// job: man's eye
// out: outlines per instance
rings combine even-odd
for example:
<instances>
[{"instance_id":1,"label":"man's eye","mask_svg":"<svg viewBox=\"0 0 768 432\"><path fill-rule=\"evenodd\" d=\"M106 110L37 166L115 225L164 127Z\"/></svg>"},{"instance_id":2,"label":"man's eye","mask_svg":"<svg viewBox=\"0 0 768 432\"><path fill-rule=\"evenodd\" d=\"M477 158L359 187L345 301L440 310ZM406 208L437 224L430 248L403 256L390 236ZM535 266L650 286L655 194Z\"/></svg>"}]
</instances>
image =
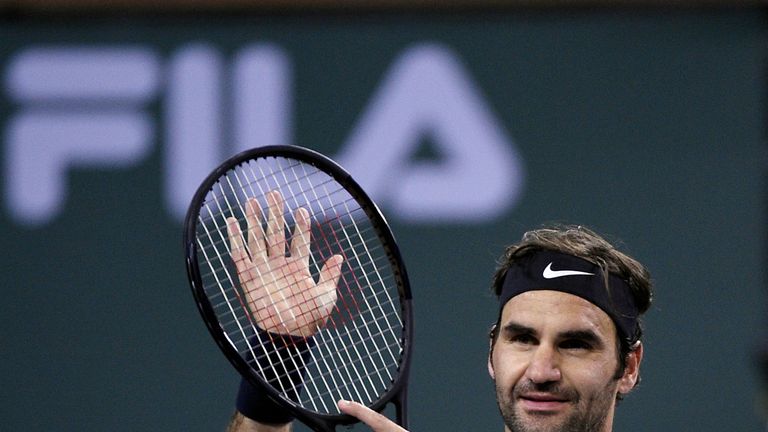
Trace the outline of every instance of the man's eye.
<instances>
[{"instance_id":1,"label":"man's eye","mask_svg":"<svg viewBox=\"0 0 768 432\"><path fill-rule=\"evenodd\" d=\"M570 350L575 349L580 349L587 350L591 349L591 345L587 342L582 340L573 339L563 341L560 345L561 348Z\"/></svg>"},{"instance_id":2,"label":"man's eye","mask_svg":"<svg viewBox=\"0 0 768 432\"><path fill-rule=\"evenodd\" d=\"M534 344L536 340L533 336L525 334L522 334L518 335L514 335L510 340L515 343L526 344L524 345Z\"/></svg>"}]
</instances>

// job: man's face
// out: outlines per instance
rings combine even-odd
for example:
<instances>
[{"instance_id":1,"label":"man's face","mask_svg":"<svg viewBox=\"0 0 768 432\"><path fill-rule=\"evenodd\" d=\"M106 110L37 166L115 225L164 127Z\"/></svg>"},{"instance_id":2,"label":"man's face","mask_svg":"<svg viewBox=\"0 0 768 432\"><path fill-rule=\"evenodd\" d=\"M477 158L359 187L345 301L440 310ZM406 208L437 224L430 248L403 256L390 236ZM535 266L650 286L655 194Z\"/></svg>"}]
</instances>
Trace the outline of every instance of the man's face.
<instances>
[{"instance_id":1,"label":"man's face","mask_svg":"<svg viewBox=\"0 0 768 432\"><path fill-rule=\"evenodd\" d=\"M499 407L509 432L553 432L564 431L605 432L611 431L617 392L628 393L637 379L642 353L642 347L630 354L623 377L615 379L618 362L616 332L613 322L605 312L580 297L557 291L529 291L514 297L504 306L495 344L489 357L488 370L495 382Z\"/></svg>"}]
</instances>

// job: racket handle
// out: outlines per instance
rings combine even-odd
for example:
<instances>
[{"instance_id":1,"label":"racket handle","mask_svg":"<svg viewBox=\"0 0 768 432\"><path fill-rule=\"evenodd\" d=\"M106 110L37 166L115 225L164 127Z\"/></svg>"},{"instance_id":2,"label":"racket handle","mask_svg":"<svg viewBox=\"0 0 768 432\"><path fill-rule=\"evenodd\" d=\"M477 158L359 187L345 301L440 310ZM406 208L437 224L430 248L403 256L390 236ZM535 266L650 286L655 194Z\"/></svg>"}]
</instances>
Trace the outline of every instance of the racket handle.
<instances>
[{"instance_id":1,"label":"racket handle","mask_svg":"<svg viewBox=\"0 0 768 432\"><path fill-rule=\"evenodd\" d=\"M407 400L407 395L408 393L404 388L397 397L391 402L395 405L396 411L396 420L398 425L405 429L408 429Z\"/></svg>"}]
</instances>

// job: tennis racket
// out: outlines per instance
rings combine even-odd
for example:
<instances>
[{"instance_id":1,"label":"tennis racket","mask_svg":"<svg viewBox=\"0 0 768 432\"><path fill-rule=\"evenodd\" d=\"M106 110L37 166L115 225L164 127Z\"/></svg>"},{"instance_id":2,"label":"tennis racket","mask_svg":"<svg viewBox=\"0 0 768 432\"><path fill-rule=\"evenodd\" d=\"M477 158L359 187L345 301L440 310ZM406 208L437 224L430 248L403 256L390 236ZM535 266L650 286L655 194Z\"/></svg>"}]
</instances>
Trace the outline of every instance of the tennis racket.
<instances>
[{"instance_id":1,"label":"tennis racket","mask_svg":"<svg viewBox=\"0 0 768 432\"><path fill-rule=\"evenodd\" d=\"M312 150L293 146L268 146L245 151L224 162L205 179L193 197L185 221L184 233L187 273L199 311L216 343L241 375L315 431L334 431L336 426L353 424L358 420L337 410L337 400L355 400L379 412L390 402L395 406L397 424L407 428L407 385L412 343L412 299L405 266L394 238L382 213L351 176L332 160Z\"/></svg>"}]
</instances>

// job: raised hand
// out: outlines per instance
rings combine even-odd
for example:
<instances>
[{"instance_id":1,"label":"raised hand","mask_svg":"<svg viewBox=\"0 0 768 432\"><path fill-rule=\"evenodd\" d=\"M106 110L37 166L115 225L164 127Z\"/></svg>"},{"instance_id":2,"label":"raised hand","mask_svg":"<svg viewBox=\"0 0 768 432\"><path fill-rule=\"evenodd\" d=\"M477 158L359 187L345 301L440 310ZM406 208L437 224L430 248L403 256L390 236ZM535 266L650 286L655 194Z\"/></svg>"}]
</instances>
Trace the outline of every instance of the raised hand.
<instances>
[{"instance_id":1,"label":"raised hand","mask_svg":"<svg viewBox=\"0 0 768 432\"><path fill-rule=\"evenodd\" d=\"M310 254L310 213L303 207L294 212L295 225L289 252L286 256L287 243L284 228L284 205L282 195L277 191L271 191L266 195L269 213L266 234L262 226L262 211L257 199L249 199L246 204L247 236L247 248L237 219L233 217L227 219L227 228L232 258L235 263L241 285L246 294L248 305L261 329L275 333L306 337L312 336L322 328L335 305L337 297L336 287L339 279L343 258L339 255L331 256L321 268L318 282L314 280L309 270Z\"/></svg>"}]
</instances>

